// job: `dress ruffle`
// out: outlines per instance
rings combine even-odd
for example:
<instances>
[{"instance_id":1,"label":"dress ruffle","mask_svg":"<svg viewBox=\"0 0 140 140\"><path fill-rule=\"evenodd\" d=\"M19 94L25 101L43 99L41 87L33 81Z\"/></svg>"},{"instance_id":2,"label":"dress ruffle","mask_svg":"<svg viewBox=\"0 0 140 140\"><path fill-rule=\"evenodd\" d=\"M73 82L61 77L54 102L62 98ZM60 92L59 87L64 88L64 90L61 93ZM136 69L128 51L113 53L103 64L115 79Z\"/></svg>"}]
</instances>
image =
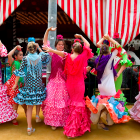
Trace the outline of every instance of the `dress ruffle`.
<instances>
[{"instance_id":1,"label":"dress ruffle","mask_svg":"<svg viewBox=\"0 0 140 140\"><path fill-rule=\"evenodd\" d=\"M3 86L0 86L0 123L4 123L12 120L18 117L18 115L14 109L13 111L13 108L11 104L8 104L8 101L9 99L6 93L7 88L4 84Z\"/></svg>"},{"instance_id":2,"label":"dress ruffle","mask_svg":"<svg viewBox=\"0 0 140 140\"><path fill-rule=\"evenodd\" d=\"M78 102L70 100L69 103L69 110L70 108L69 116L66 122L66 124L64 128L64 133L66 136L73 137L77 137L82 135L87 131L91 132L90 131L90 127L91 123L90 116L90 112L85 105L85 104L84 100L83 102Z\"/></svg>"},{"instance_id":3,"label":"dress ruffle","mask_svg":"<svg viewBox=\"0 0 140 140\"><path fill-rule=\"evenodd\" d=\"M26 75L24 71L20 72L22 71L16 70L13 72L16 76L23 77L27 76Z\"/></svg>"},{"instance_id":4,"label":"dress ruffle","mask_svg":"<svg viewBox=\"0 0 140 140\"><path fill-rule=\"evenodd\" d=\"M5 86L7 86L7 95L10 97L8 101L9 104L16 104L13 99L15 97L16 97L19 92L18 88L19 88L20 85L20 88L24 86L24 84L23 83L19 83L16 88L14 92L12 89L13 85L14 87L16 76L13 74L9 80L5 83Z\"/></svg>"},{"instance_id":5,"label":"dress ruffle","mask_svg":"<svg viewBox=\"0 0 140 140\"><path fill-rule=\"evenodd\" d=\"M129 111L131 118L132 118L136 121L140 123L140 91L139 94L134 98L137 100L134 104L134 105Z\"/></svg>"},{"instance_id":6,"label":"dress ruffle","mask_svg":"<svg viewBox=\"0 0 140 140\"><path fill-rule=\"evenodd\" d=\"M43 113L44 117L44 123L47 125L58 127L64 127L66 123L66 121L68 117L69 113L68 110L69 110L68 106L63 108L59 108L47 106L42 106Z\"/></svg>"},{"instance_id":7,"label":"dress ruffle","mask_svg":"<svg viewBox=\"0 0 140 140\"><path fill-rule=\"evenodd\" d=\"M88 59L89 59L93 57L94 55L92 52L92 48L91 50L88 46L87 48L84 42L83 51L86 50L88 54L87 53Z\"/></svg>"},{"instance_id":8,"label":"dress ruffle","mask_svg":"<svg viewBox=\"0 0 140 140\"><path fill-rule=\"evenodd\" d=\"M52 77L47 85L47 97L43 103L42 105L42 109L44 117L44 123L47 125L58 127L64 127L69 114L69 110L68 103L69 97L65 82L65 81L62 77L62 73L59 72L61 71L58 71L55 78L52 78L54 76L50 76Z\"/></svg>"},{"instance_id":9,"label":"dress ruffle","mask_svg":"<svg viewBox=\"0 0 140 140\"><path fill-rule=\"evenodd\" d=\"M41 86L43 87L33 88L32 89L29 87L24 87L19 89L19 93L17 95L13 100L17 103L21 105L23 104L30 105L41 105L42 103L42 101L44 101L46 97L46 90L45 86Z\"/></svg>"},{"instance_id":10,"label":"dress ruffle","mask_svg":"<svg viewBox=\"0 0 140 140\"><path fill-rule=\"evenodd\" d=\"M86 96L86 104L89 109L93 114L97 114L97 113L102 110L100 110L98 109L102 106L106 107L106 108L108 111L110 115L110 116L114 123L123 123L127 122L131 119L129 115L128 110L126 107L126 100L123 96L123 92L122 94L119 90L118 93L113 97L109 97L97 96L95 99L95 96L93 96L91 101L88 96L87 98Z\"/></svg>"}]
</instances>

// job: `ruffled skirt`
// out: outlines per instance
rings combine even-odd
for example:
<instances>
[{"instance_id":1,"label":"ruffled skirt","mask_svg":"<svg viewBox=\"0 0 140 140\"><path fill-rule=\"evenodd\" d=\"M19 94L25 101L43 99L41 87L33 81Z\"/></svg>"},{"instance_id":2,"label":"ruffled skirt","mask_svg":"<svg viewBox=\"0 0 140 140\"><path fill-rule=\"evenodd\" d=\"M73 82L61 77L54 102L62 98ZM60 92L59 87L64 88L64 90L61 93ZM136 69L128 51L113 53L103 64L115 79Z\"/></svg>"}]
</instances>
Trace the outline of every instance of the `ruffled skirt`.
<instances>
[{"instance_id":1,"label":"ruffled skirt","mask_svg":"<svg viewBox=\"0 0 140 140\"><path fill-rule=\"evenodd\" d=\"M28 105L41 105L44 100L45 100L46 96L46 90L45 86L40 87L35 88L29 87L24 87L19 89L19 93L17 95L13 100L17 103L21 105L25 104Z\"/></svg>"},{"instance_id":2,"label":"ruffled skirt","mask_svg":"<svg viewBox=\"0 0 140 140\"><path fill-rule=\"evenodd\" d=\"M78 102L70 100L69 99L69 104L70 112L64 128L64 134L69 137L77 137L82 135L87 131L91 132L90 131L90 124L91 126L90 114L91 114L87 107L86 107L84 99L82 102Z\"/></svg>"},{"instance_id":3,"label":"ruffled skirt","mask_svg":"<svg viewBox=\"0 0 140 140\"><path fill-rule=\"evenodd\" d=\"M47 88L47 97L45 101L43 102L42 107L44 118L44 123L47 125L58 127L64 127L69 114L69 110L68 103L69 97L65 82L64 80L60 79L58 80L60 81L55 80L57 81L52 80L48 83Z\"/></svg>"},{"instance_id":4,"label":"ruffled skirt","mask_svg":"<svg viewBox=\"0 0 140 140\"><path fill-rule=\"evenodd\" d=\"M86 104L89 109L91 112L91 119L93 123L93 124L97 124L99 120L101 112L103 109L107 109L108 113L107 115L107 119L108 125L111 125L115 123L123 123L127 122L131 119L129 115L128 110L126 107L126 98L125 98L123 93L119 90L115 96L113 97L106 96L102 96L100 95L96 97L94 96L93 96L91 101L88 96L87 98L86 96Z\"/></svg>"},{"instance_id":5,"label":"ruffled skirt","mask_svg":"<svg viewBox=\"0 0 140 140\"><path fill-rule=\"evenodd\" d=\"M139 94L134 98L137 100L134 104L134 105L129 111L131 118L132 118L136 121L140 123L140 91Z\"/></svg>"},{"instance_id":6,"label":"ruffled skirt","mask_svg":"<svg viewBox=\"0 0 140 140\"><path fill-rule=\"evenodd\" d=\"M18 115L14 109L13 111L13 108L11 104L8 104L8 101L9 99L6 93L7 87L5 86L0 86L0 123L4 123L12 120L16 118L17 118Z\"/></svg>"},{"instance_id":7,"label":"ruffled skirt","mask_svg":"<svg viewBox=\"0 0 140 140\"><path fill-rule=\"evenodd\" d=\"M16 104L13 99L14 98L16 97L19 92L18 88L20 87L18 86L16 88L14 92L12 89L13 85L14 87L16 76L13 74L9 80L5 83L5 86L7 86L7 95L10 97L8 101L9 104ZM21 84L20 86L21 87L25 86Z\"/></svg>"}]
</instances>

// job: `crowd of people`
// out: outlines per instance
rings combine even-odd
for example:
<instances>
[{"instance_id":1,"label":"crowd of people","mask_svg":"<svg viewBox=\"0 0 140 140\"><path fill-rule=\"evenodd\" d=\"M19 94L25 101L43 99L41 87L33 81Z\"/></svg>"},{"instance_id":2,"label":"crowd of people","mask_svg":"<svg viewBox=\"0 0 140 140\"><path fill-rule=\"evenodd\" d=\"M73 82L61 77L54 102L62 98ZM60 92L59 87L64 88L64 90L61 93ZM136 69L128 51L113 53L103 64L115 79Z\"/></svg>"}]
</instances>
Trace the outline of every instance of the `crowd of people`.
<instances>
[{"instance_id":1,"label":"crowd of people","mask_svg":"<svg viewBox=\"0 0 140 140\"><path fill-rule=\"evenodd\" d=\"M24 110L27 121L27 134L30 135L36 130L32 125L32 116L33 106L36 106L36 121L37 123L41 122L39 115L41 108L43 112L45 125L51 126L52 130L56 130L59 126L64 128L64 134L69 138L74 138L83 135L86 131L90 131L91 123L97 124L99 129L109 130L107 126L113 125L115 123L123 123L127 122L131 119L130 114L136 121L140 121L138 114L139 110L136 105L139 105L139 96L138 94L136 104L129 112L126 106L126 99L121 91L122 79L122 73L128 74L131 70L132 63L134 60L129 58L126 52L121 45L121 40L116 33L112 39L108 34L105 34L101 40L97 44L98 57L94 57L88 41L80 34L75 34L75 39L71 49L71 53L65 52L65 42L62 35L58 35L55 44L56 50L52 49L48 40L48 35L50 31L54 32L57 28L49 27L46 31L44 36L42 50L33 38L29 38L27 48L26 55L23 56L22 48L19 44L7 54L6 48L0 41L0 54L2 58L8 55L8 62L11 67L11 77L3 86L2 81L2 74L0 71L0 80L1 84L0 97L0 123L4 123L8 121L12 121L13 125L19 125L17 119L18 115L17 113L19 104ZM46 88L42 82L42 66L47 66L50 60L51 58L51 73ZM97 76L99 93L97 96L93 95L94 83L91 81ZM38 49L39 55L37 52ZM86 79L88 75L88 79Z\"/></svg>"}]
</instances>

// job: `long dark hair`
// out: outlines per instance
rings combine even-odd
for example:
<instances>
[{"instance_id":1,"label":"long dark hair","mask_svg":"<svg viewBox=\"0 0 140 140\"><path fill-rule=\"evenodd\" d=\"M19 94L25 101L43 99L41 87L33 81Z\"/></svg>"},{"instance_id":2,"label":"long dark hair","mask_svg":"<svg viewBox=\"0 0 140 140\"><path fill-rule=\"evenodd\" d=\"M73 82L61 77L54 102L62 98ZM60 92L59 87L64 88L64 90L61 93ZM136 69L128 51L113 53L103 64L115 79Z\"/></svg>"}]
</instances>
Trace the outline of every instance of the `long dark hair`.
<instances>
[{"instance_id":1,"label":"long dark hair","mask_svg":"<svg viewBox=\"0 0 140 140\"><path fill-rule=\"evenodd\" d=\"M100 50L100 54L98 62L96 66L96 70L98 66L101 58L103 54L104 55L110 54L109 53L109 46L105 44L102 44Z\"/></svg>"}]
</instances>

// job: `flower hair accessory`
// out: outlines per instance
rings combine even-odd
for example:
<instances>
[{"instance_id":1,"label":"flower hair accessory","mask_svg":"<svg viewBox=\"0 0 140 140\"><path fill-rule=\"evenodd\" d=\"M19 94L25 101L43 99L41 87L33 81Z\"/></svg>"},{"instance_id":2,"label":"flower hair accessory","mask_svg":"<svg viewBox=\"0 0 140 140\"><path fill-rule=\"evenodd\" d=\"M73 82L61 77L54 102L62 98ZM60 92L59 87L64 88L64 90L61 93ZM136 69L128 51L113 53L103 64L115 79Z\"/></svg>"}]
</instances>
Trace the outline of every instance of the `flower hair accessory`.
<instances>
[{"instance_id":1,"label":"flower hair accessory","mask_svg":"<svg viewBox=\"0 0 140 140\"><path fill-rule=\"evenodd\" d=\"M113 38L119 38L119 33L114 33Z\"/></svg>"},{"instance_id":2,"label":"flower hair accessory","mask_svg":"<svg viewBox=\"0 0 140 140\"><path fill-rule=\"evenodd\" d=\"M79 42L80 43L81 42L80 39L76 39L75 38L74 43Z\"/></svg>"},{"instance_id":3,"label":"flower hair accessory","mask_svg":"<svg viewBox=\"0 0 140 140\"><path fill-rule=\"evenodd\" d=\"M63 36L61 35L57 35L57 37L56 38L60 40L63 40Z\"/></svg>"},{"instance_id":4,"label":"flower hair accessory","mask_svg":"<svg viewBox=\"0 0 140 140\"><path fill-rule=\"evenodd\" d=\"M81 42L80 39L75 39L74 41L73 48L75 46L76 42L79 42L79 44L82 48L82 45L81 45L80 41Z\"/></svg>"},{"instance_id":5,"label":"flower hair accessory","mask_svg":"<svg viewBox=\"0 0 140 140\"><path fill-rule=\"evenodd\" d=\"M16 50L20 51L22 50L18 48Z\"/></svg>"},{"instance_id":6,"label":"flower hair accessory","mask_svg":"<svg viewBox=\"0 0 140 140\"><path fill-rule=\"evenodd\" d=\"M28 40L28 42L35 42L35 38L33 37L29 37Z\"/></svg>"}]
</instances>

